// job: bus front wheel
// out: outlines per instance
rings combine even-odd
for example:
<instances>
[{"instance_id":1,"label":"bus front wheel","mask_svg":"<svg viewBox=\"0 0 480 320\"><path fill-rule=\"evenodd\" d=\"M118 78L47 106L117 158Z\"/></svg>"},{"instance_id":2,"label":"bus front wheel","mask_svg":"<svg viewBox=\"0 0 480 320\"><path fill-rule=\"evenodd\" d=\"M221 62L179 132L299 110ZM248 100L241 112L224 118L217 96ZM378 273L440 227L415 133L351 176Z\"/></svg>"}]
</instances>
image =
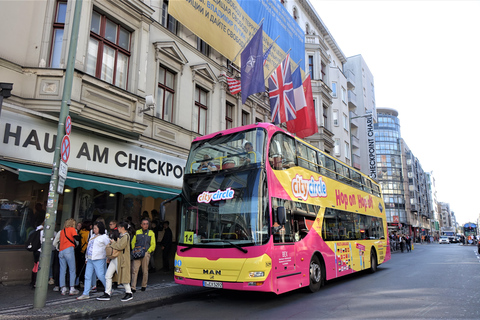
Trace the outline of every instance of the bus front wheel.
<instances>
[{"instance_id":1,"label":"bus front wheel","mask_svg":"<svg viewBox=\"0 0 480 320\"><path fill-rule=\"evenodd\" d=\"M309 290L312 292L318 292L323 283L324 279L323 269L318 257L317 256L313 256L310 263L309 274Z\"/></svg>"}]
</instances>

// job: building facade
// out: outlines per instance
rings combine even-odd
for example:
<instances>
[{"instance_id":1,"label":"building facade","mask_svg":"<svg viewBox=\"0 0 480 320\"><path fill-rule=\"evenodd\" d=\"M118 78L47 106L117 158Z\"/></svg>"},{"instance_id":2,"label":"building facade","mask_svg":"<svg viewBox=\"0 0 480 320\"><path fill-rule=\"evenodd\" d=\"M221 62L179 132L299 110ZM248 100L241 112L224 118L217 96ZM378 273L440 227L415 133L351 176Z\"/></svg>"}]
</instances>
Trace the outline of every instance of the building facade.
<instances>
[{"instance_id":1,"label":"building facade","mask_svg":"<svg viewBox=\"0 0 480 320\"><path fill-rule=\"evenodd\" d=\"M436 199L431 182L431 176L424 171L420 163L401 136L400 123L397 110L386 108L377 108L377 117L378 121L375 125L376 150L378 170L378 177L384 196L388 226L391 232L406 234L416 238L429 235L436 235L433 231L435 216L434 206Z\"/></svg>"},{"instance_id":2,"label":"building facade","mask_svg":"<svg viewBox=\"0 0 480 320\"><path fill-rule=\"evenodd\" d=\"M349 115L352 161L352 166L373 178L377 180L376 172L377 170L376 165L374 125L377 121L374 82L373 75L369 69L365 61L361 55L348 57L344 67L345 72L351 81L348 92Z\"/></svg>"}]
</instances>

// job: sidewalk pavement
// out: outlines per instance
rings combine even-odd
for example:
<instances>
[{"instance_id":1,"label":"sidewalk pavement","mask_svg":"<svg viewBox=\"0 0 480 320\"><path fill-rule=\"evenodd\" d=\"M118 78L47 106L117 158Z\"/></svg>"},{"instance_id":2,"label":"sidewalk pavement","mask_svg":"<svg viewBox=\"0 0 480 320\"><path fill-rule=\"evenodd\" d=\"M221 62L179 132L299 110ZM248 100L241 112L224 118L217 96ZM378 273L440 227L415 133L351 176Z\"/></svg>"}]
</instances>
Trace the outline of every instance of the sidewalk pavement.
<instances>
[{"instance_id":1,"label":"sidewalk pavement","mask_svg":"<svg viewBox=\"0 0 480 320\"><path fill-rule=\"evenodd\" d=\"M58 292L53 292L53 285L49 285L45 307L41 308L33 308L34 296L34 290L28 285L22 285L0 286L0 319L81 319L97 317L126 313L137 313L153 306L158 306L169 303L173 300L202 292L212 290L201 287L195 287L179 285L174 282L173 275L173 271L167 273L160 271L149 274L148 286L144 292L140 291L141 275L138 280L137 291L134 295L132 300L125 302L120 302L125 293L124 289L118 289L114 290L110 301L97 301L95 298L101 296L104 292L90 293L91 298L84 300L75 300L80 295L72 296L63 296Z\"/></svg>"}]
</instances>

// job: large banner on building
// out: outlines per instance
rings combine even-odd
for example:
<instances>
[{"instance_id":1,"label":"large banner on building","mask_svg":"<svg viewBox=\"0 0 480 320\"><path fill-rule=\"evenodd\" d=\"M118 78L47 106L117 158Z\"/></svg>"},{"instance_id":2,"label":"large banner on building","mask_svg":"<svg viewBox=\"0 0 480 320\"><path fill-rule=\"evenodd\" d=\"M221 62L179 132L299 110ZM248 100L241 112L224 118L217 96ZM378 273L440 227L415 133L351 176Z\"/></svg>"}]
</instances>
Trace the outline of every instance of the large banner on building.
<instances>
[{"instance_id":1,"label":"large banner on building","mask_svg":"<svg viewBox=\"0 0 480 320\"><path fill-rule=\"evenodd\" d=\"M240 53L254 34L263 18L264 42L264 52L269 48L273 41L277 40L271 51L265 66L265 77L278 66L289 50L293 61L293 69L299 61L304 59L305 52L304 33L278 0L264 0L260 1L244 0L176 0L169 2L168 12L172 16L212 47L230 60L240 66Z\"/></svg>"}]
</instances>

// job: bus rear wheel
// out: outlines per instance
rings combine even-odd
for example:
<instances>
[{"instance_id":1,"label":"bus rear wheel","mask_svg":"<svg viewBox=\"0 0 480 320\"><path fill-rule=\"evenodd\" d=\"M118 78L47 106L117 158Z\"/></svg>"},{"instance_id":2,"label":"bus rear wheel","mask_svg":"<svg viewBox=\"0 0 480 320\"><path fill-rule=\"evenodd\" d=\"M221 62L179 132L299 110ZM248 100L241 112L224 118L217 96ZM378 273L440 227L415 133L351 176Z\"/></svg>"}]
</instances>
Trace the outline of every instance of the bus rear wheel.
<instances>
[{"instance_id":1,"label":"bus rear wheel","mask_svg":"<svg viewBox=\"0 0 480 320\"><path fill-rule=\"evenodd\" d=\"M370 260L371 262L370 273L375 273L377 270L378 265L377 260L376 253L372 250L371 254L371 258Z\"/></svg>"},{"instance_id":2,"label":"bus rear wheel","mask_svg":"<svg viewBox=\"0 0 480 320\"><path fill-rule=\"evenodd\" d=\"M317 256L313 256L310 263L309 272L309 289L312 293L315 292L319 291L324 281L324 277L323 268Z\"/></svg>"}]
</instances>

